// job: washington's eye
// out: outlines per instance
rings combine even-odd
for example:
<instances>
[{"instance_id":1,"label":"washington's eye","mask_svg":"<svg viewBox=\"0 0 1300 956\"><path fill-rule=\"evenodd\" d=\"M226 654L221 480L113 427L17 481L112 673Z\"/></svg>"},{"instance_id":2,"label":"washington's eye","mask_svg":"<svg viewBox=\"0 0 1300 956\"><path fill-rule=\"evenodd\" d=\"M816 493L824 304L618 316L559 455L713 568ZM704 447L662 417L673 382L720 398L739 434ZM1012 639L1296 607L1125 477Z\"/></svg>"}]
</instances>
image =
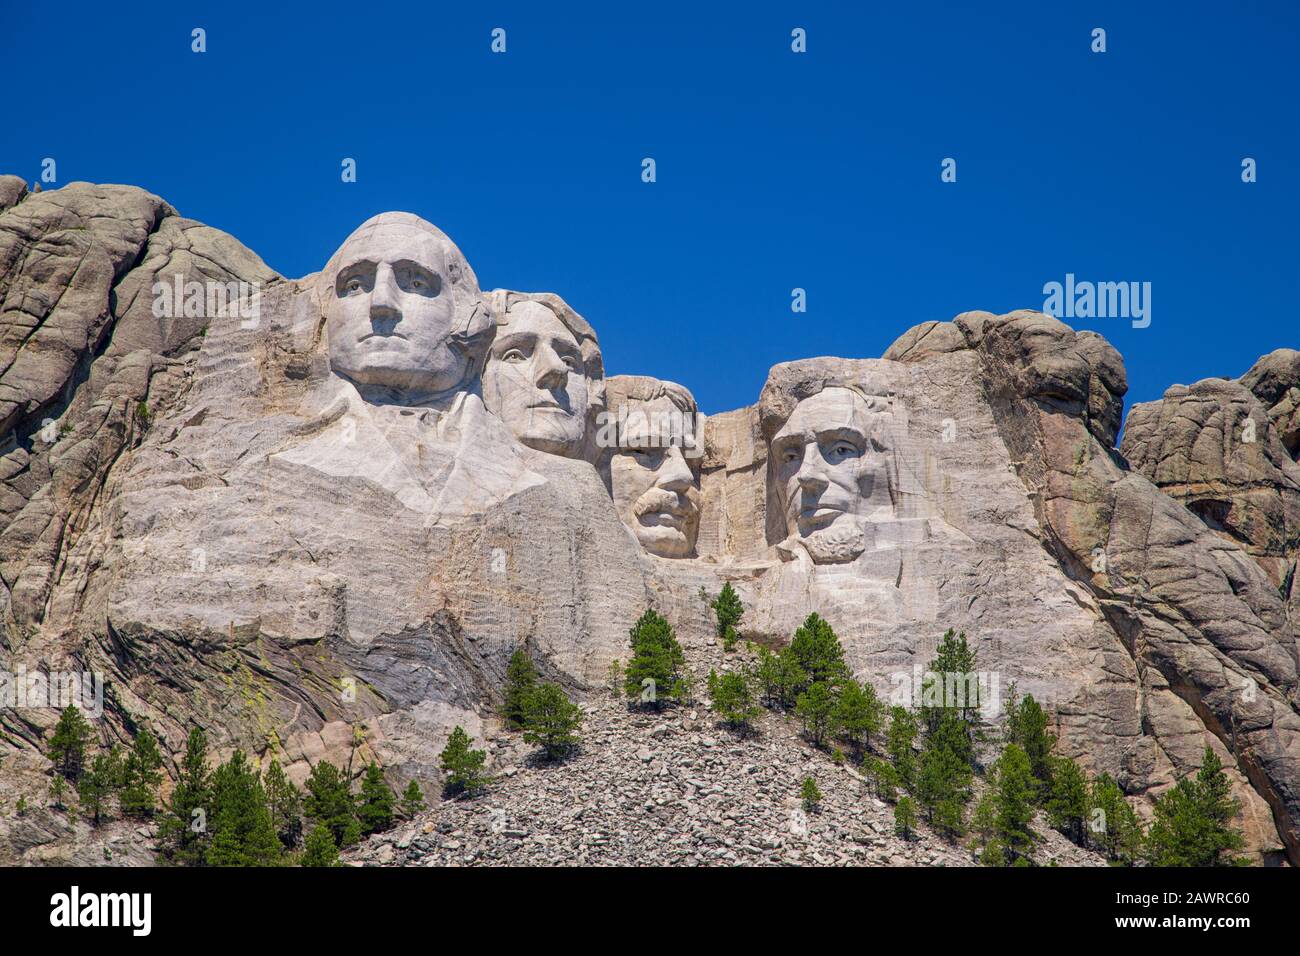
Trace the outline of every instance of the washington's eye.
<instances>
[{"instance_id":1,"label":"washington's eye","mask_svg":"<svg viewBox=\"0 0 1300 956\"><path fill-rule=\"evenodd\" d=\"M427 284L425 280L419 277L413 277L410 281L411 288L419 290L427 288Z\"/></svg>"},{"instance_id":2,"label":"washington's eye","mask_svg":"<svg viewBox=\"0 0 1300 956\"><path fill-rule=\"evenodd\" d=\"M346 294L352 295L363 291L363 284L359 278L354 277L348 280L344 287Z\"/></svg>"}]
</instances>

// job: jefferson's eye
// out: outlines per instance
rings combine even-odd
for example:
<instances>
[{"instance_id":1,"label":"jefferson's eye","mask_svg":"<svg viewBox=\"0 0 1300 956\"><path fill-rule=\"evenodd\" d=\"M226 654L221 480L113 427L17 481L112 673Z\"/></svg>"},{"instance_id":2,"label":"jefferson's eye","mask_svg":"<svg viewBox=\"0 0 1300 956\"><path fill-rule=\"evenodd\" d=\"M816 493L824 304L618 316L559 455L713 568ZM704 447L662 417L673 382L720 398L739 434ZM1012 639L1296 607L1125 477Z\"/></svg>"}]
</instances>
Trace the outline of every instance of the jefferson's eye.
<instances>
[{"instance_id":1,"label":"jefferson's eye","mask_svg":"<svg viewBox=\"0 0 1300 956\"><path fill-rule=\"evenodd\" d=\"M521 350L517 349L510 349L501 356L500 361L514 364L524 362L526 358Z\"/></svg>"},{"instance_id":2,"label":"jefferson's eye","mask_svg":"<svg viewBox=\"0 0 1300 956\"><path fill-rule=\"evenodd\" d=\"M859 454L859 450L852 443L845 441L840 441L833 443L830 449L830 455L837 459L851 457L855 457Z\"/></svg>"}]
</instances>

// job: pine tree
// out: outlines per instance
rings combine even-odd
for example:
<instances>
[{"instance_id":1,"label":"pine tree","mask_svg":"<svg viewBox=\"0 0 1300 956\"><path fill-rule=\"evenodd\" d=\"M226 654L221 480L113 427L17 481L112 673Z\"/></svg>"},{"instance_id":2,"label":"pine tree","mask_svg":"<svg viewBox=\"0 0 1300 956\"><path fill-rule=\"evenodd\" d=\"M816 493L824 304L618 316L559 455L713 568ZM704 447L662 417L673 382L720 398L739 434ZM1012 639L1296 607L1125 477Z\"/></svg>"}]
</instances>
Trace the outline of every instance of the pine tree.
<instances>
[{"instance_id":1,"label":"pine tree","mask_svg":"<svg viewBox=\"0 0 1300 956\"><path fill-rule=\"evenodd\" d=\"M970 819L970 829L973 835L973 843L977 846L985 846L996 836L997 795L995 790L991 789L986 791L976 803Z\"/></svg>"},{"instance_id":2,"label":"pine tree","mask_svg":"<svg viewBox=\"0 0 1300 956\"><path fill-rule=\"evenodd\" d=\"M1013 865L1023 862L1032 862L1031 855L1035 838L1030 826L1034 813L1034 801L1037 788L1029 760L1024 751L1016 744L1008 744L992 770L995 783L995 839L989 846L996 845L995 854Z\"/></svg>"},{"instance_id":3,"label":"pine tree","mask_svg":"<svg viewBox=\"0 0 1300 956\"><path fill-rule=\"evenodd\" d=\"M737 629L743 615L743 605L730 582L725 582L723 587L717 598L711 602L710 606L715 612L718 637L723 640L725 649L729 650L734 646L738 636Z\"/></svg>"},{"instance_id":4,"label":"pine tree","mask_svg":"<svg viewBox=\"0 0 1300 956\"><path fill-rule=\"evenodd\" d=\"M91 729L89 724L76 706L70 705L61 713L60 719L50 740L48 751L49 759L55 764L57 771L67 779L75 783L79 780L84 770L86 745L91 735Z\"/></svg>"},{"instance_id":5,"label":"pine tree","mask_svg":"<svg viewBox=\"0 0 1300 956\"><path fill-rule=\"evenodd\" d=\"M509 662L506 675L507 679L502 715L510 728L517 729L523 727L527 698L535 688L537 680L537 671L525 648L521 645L513 653Z\"/></svg>"},{"instance_id":6,"label":"pine tree","mask_svg":"<svg viewBox=\"0 0 1300 956\"><path fill-rule=\"evenodd\" d=\"M842 646L830 625L815 612L810 614L796 631L789 646L795 662L806 675L808 683L822 682L832 686L838 685L849 674L844 659Z\"/></svg>"},{"instance_id":7,"label":"pine tree","mask_svg":"<svg viewBox=\"0 0 1300 956\"><path fill-rule=\"evenodd\" d=\"M799 666L789 647L776 654L764 647L760 647L756 676L768 706L788 709L794 706L799 689L807 685L809 677Z\"/></svg>"},{"instance_id":8,"label":"pine tree","mask_svg":"<svg viewBox=\"0 0 1300 956\"><path fill-rule=\"evenodd\" d=\"M903 795L897 802L894 813L895 825L895 833L904 840L912 840L917 824L917 817L912 798Z\"/></svg>"},{"instance_id":9,"label":"pine tree","mask_svg":"<svg viewBox=\"0 0 1300 956\"><path fill-rule=\"evenodd\" d=\"M890 709L891 718L886 743L886 749L897 776L897 785L909 791L913 789L915 774L915 757L913 746L918 730L916 719L907 709L896 705Z\"/></svg>"},{"instance_id":10,"label":"pine tree","mask_svg":"<svg viewBox=\"0 0 1300 956\"><path fill-rule=\"evenodd\" d=\"M156 806L158 788L161 782L162 757L155 738L148 729L144 727L135 737L124 766L124 784L121 796L121 808L125 815L139 817L152 816Z\"/></svg>"},{"instance_id":11,"label":"pine tree","mask_svg":"<svg viewBox=\"0 0 1300 956\"><path fill-rule=\"evenodd\" d=\"M1155 866L1210 867L1235 865L1238 861L1224 855L1243 847L1243 837L1230 826L1241 809L1240 802L1230 796L1230 784L1218 755L1207 745L1204 752L1202 767L1195 777L1187 776L1155 801L1153 823L1147 833L1146 854L1149 864Z\"/></svg>"},{"instance_id":12,"label":"pine tree","mask_svg":"<svg viewBox=\"0 0 1300 956\"><path fill-rule=\"evenodd\" d=\"M1108 774L1103 773L1092 782L1089 804L1089 838L1093 845L1103 852L1110 861L1130 865L1140 857L1142 849L1143 832L1136 813L1125 798L1122 790Z\"/></svg>"},{"instance_id":13,"label":"pine tree","mask_svg":"<svg viewBox=\"0 0 1300 956\"><path fill-rule=\"evenodd\" d=\"M297 845L302 835L302 824L301 815L302 797L298 787L290 781L278 762L273 757L263 774L262 780L272 825L282 846L289 850Z\"/></svg>"},{"instance_id":14,"label":"pine tree","mask_svg":"<svg viewBox=\"0 0 1300 956\"><path fill-rule=\"evenodd\" d=\"M412 779L403 793L401 806L403 815L408 819L412 819L426 809L424 795L416 779Z\"/></svg>"},{"instance_id":15,"label":"pine tree","mask_svg":"<svg viewBox=\"0 0 1300 956\"><path fill-rule=\"evenodd\" d=\"M744 731L749 728L750 721L761 713L761 708L756 705L747 672L742 670L730 671L719 675L711 669L707 679L707 688L715 713L733 729Z\"/></svg>"},{"instance_id":16,"label":"pine tree","mask_svg":"<svg viewBox=\"0 0 1300 956\"><path fill-rule=\"evenodd\" d=\"M1080 846L1085 845L1086 838L1085 823L1088 811L1089 797L1085 775L1074 760L1066 757L1053 757L1051 776L1052 783L1045 802L1045 808L1052 826Z\"/></svg>"},{"instance_id":17,"label":"pine tree","mask_svg":"<svg viewBox=\"0 0 1300 956\"><path fill-rule=\"evenodd\" d=\"M123 772L123 764L120 747L115 743L109 751L96 754L89 769L83 772L78 783L78 793L82 806L91 816L94 825L99 826L103 818L107 816L113 795L121 789Z\"/></svg>"},{"instance_id":18,"label":"pine tree","mask_svg":"<svg viewBox=\"0 0 1300 956\"><path fill-rule=\"evenodd\" d=\"M883 724L885 708L871 683L862 684L848 677L841 688L832 716L832 722L857 755L869 745L871 735L878 733Z\"/></svg>"},{"instance_id":19,"label":"pine tree","mask_svg":"<svg viewBox=\"0 0 1300 956\"><path fill-rule=\"evenodd\" d=\"M1007 741L1018 746L1029 760L1032 773L1037 783L1035 791L1035 801L1051 790L1051 753L1056 743L1056 737L1047 730L1049 721L1046 713L1030 694L1017 701L1015 688L1013 684L1009 694L1007 725Z\"/></svg>"},{"instance_id":20,"label":"pine tree","mask_svg":"<svg viewBox=\"0 0 1300 956\"><path fill-rule=\"evenodd\" d=\"M931 733L936 729L943 709L950 707L956 708L960 717L969 727L977 722L980 703L978 681L974 678L977 672L976 653L968 644L965 633L959 635L950 628L943 636L934 658L926 670L936 676L927 680L922 692L921 719ZM936 684L935 690L941 699L941 705L925 704L932 681ZM945 699L950 686L962 696L961 702Z\"/></svg>"},{"instance_id":21,"label":"pine tree","mask_svg":"<svg viewBox=\"0 0 1300 956\"><path fill-rule=\"evenodd\" d=\"M811 776L806 776L802 782L800 796L805 810L812 812L819 809L822 795L815 781Z\"/></svg>"},{"instance_id":22,"label":"pine tree","mask_svg":"<svg viewBox=\"0 0 1300 956\"><path fill-rule=\"evenodd\" d=\"M569 753L580 742L577 733L582 721L583 714L580 708L572 703L556 684L548 683L542 684L530 698L525 722L524 737L525 742L542 746L548 759L554 760Z\"/></svg>"},{"instance_id":23,"label":"pine tree","mask_svg":"<svg viewBox=\"0 0 1300 956\"><path fill-rule=\"evenodd\" d=\"M323 824L317 823L310 832L306 840L304 852L299 863L304 867L332 867L339 866L338 849L331 829Z\"/></svg>"},{"instance_id":24,"label":"pine tree","mask_svg":"<svg viewBox=\"0 0 1300 956\"><path fill-rule=\"evenodd\" d=\"M207 745L205 733L200 728L193 728L188 735L186 749L177 784L172 793L167 813L160 823L160 838L166 855L176 862L191 865L201 863L205 854L208 833L207 808L211 798L210 774L207 765Z\"/></svg>"},{"instance_id":25,"label":"pine tree","mask_svg":"<svg viewBox=\"0 0 1300 956\"><path fill-rule=\"evenodd\" d=\"M60 774L56 772L51 779L49 793L55 809L64 810L66 808L63 801L67 790L67 783L64 777Z\"/></svg>"},{"instance_id":26,"label":"pine tree","mask_svg":"<svg viewBox=\"0 0 1300 956\"><path fill-rule=\"evenodd\" d=\"M652 609L647 609L630 631L632 657L625 670L625 690L629 697L651 704L657 710L666 701L680 700L687 692L683 675L685 655L670 624Z\"/></svg>"},{"instance_id":27,"label":"pine tree","mask_svg":"<svg viewBox=\"0 0 1300 956\"><path fill-rule=\"evenodd\" d=\"M797 699L796 714L802 720L806 734L814 745L820 748L832 730L836 699L831 687L824 682L816 681Z\"/></svg>"},{"instance_id":28,"label":"pine tree","mask_svg":"<svg viewBox=\"0 0 1300 956\"><path fill-rule=\"evenodd\" d=\"M392 825L394 818L395 795L384 779L382 772L376 763L372 761L367 768L360 787L360 800L357 813L364 833L368 834L386 829Z\"/></svg>"},{"instance_id":29,"label":"pine tree","mask_svg":"<svg viewBox=\"0 0 1300 956\"><path fill-rule=\"evenodd\" d=\"M305 784L304 809L313 822L328 827L337 847L350 846L360 838L361 831L347 780L337 767L327 761L321 761L313 769Z\"/></svg>"},{"instance_id":30,"label":"pine tree","mask_svg":"<svg viewBox=\"0 0 1300 956\"><path fill-rule=\"evenodd\" d=\"M205 860L211 866L235 867L276 865L281 859L281 846L273 825L259 774L241 749L236 749L227 762L219 766L212 774L210 823L212 836Z\"/></svg>"},{"instance_id":31,"label":"pine tree","mask_svg":"<svg viewBox=\"0 0 1300 956\"><path fill-rule=\"evenodd\" d=\"M964 806L968 799L971 780L969 745L965 723L953 710L942 713L937 728L927 736L918 762L915 791L918 802L924 811L929 822L948 837L959 835L963 828Z\"/></svg>"}]
</instances>

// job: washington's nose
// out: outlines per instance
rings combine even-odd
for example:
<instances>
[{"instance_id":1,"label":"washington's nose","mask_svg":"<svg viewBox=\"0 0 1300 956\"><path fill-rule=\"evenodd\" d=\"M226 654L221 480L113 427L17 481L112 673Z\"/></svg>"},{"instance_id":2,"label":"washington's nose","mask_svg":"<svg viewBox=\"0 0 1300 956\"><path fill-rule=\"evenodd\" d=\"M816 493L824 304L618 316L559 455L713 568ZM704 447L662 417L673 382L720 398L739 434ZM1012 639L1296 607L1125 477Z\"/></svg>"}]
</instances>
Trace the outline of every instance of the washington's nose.
<instances>
[{"instance_id":1,"label":"washington's nose","mask_svg":"<svg viewBox=\"0 0 1300 956\"><path fill-rule=\"evenodd\" d=\"M401 313L399 305L399 291L393 271L387 263L381 263L376 273L375 284L370 297L370 317L373 322L382 322L395 323L401 319Z\"/></svg>"},{"instance_id":2,"label":"washington's nose","mask_svg":"<svg viewBox=\"0 0 1300 956\"><path fill-rule=\"evenodd\" d=\"M682 493L694 485L694 477L686 460L680 448L673 446L668 450L656 481L656 486L665 490Z\"/></svg>"},{"instance_id":3,"label":"washington's nose","mask_svg":"<svg viewBox=\"0 0 1300 956\"><path fill-rule=\"evenodd\" d=\"M547 346L539 346L535 360L536 382L539 387L552 390L564 387L570 370L554 349Z\"/></svg>"}]
</instances>

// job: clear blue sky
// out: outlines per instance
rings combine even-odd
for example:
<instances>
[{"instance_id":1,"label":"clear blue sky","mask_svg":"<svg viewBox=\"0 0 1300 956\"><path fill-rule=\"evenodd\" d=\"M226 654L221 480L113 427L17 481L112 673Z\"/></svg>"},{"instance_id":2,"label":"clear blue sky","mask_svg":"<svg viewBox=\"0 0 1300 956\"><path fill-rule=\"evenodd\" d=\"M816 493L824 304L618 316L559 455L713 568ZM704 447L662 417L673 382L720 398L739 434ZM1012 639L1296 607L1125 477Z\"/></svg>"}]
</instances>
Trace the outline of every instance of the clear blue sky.
<instances>
[{"instance_id":1,"label":"clear blue sky","mask_svg":"<svg viewBox=\"0 0 1300 956\"><path fill-rule=\"evenodd\" d=\"M285 9L275 2L18 4L4 13L0 44L10 101L0 124L0 170L38 179L42 157L57 158L59 179L140 184L188 215L230 232L289 277L317 270L353 226L380 210L410 210L438 224L465 250L484 287L557 291L596 326L610 373L648 373L687 384L709 413L754 402L771 363L821 354L875 358L909 325L974 309L1041 308L1043 283L1064 278L1152 282L1152 326L1134 330L1125 319L1075 320L1106 335L1127 359L1131 401L1157 398L1168 384L1242 372L1264 351L1300 344L1295 301L1300 200L1300 4L1168 2L887 3L389 4L378 1ZM489 52L491 28L507 29L507 54ZM1108 53L1090 53L1090 30L1106 28ZM358 183L340 182L341 158L357 159ZM1241 183L1240 161L1258 160L1259 183ZM791 313L791 288L807 289L808 313ZM807 29L808 53L791 53L790 30ZM958 160L958 182L940 183L942 158ZM206 28L208 52L191 53L190 30ZM656 158L658 182L641 183L641 159Z\"/></svg>"}]
</instances>

